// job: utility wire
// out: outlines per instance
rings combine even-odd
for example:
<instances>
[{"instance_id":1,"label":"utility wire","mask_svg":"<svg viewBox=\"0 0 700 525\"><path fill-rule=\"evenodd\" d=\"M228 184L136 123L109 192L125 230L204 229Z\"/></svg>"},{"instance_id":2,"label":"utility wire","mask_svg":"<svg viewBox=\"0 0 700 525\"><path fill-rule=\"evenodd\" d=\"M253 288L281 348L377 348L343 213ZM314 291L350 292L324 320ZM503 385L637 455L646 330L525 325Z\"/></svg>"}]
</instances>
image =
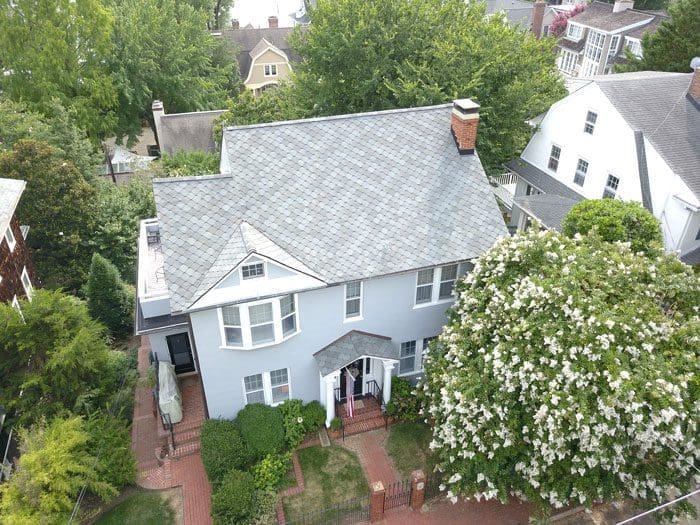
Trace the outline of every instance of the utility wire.
<instances>
[{"instance_id":1,"label":"utility wire","mask_svg":"<svg viewBox=\"0 0 700 525\"><path fill-rule=\"evenodd\" d=\"M666 503L658 506L652 509L627 519L623 521L617 522L617 525L623 525L629 523L647 515L651 514L681 501L689 498L699 493L700 493L700 489L696 489L696 490L690 493L683 496L677 498Z\"/></svg>"}]
</instances>

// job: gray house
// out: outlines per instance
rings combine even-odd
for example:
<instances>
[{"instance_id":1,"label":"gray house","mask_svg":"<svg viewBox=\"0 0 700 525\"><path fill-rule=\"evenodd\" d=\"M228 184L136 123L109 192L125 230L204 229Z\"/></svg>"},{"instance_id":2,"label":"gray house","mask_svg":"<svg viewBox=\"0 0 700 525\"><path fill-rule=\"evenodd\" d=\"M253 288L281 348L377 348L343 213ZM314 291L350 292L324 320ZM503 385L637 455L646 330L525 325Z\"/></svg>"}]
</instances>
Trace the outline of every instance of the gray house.
<instances>
[{"instance_id":1,"label":"gray house","mask_svg":"<svg viewBox=\"0 0 700 525\"><path fill-rule=\"evenodd\" d=\"M142 222L139 248L137 333L147 335L159 359L174 362L178 373L200 373L209 417L234 417L247 403L262 402L273 405L291 398L320 401L326 408L328 425L349 398L375 397L378 403L389 401L392 376L418 377L422 371L422 350L441 330L452 302L455 280L469 270L470 262L507 232L474 146L479 107L468 99L445 105L227 128L223 134L221 175L157 180L153 183L158 217Z\"/></svg>"}]
</instances>

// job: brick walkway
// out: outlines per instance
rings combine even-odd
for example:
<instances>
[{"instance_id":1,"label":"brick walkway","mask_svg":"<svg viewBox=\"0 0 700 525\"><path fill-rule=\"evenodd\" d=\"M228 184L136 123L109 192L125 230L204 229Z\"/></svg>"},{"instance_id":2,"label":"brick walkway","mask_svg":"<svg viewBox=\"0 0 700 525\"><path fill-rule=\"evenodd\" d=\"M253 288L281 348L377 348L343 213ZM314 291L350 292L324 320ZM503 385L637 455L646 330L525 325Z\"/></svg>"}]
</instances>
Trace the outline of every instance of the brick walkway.
<instances>
[{"instance_id":1,"label":"brick walkway","mask_svg":"<svg viewBox=\"0 0 700 525\"><path fill-rule=\"evenodd\" d=\"M391 461L386 451L386 443L389 433L383 428L346 437L344 442L338 439L337 443L356 453L364 471L369 484L379 481L383 483L385 487L393 483L402 479L394 469Z\"/></svg>"},{"instance_id":2,"label":"brick walkway","mask_svg":"<svg viewBox=\"0 0 700 525\"><path fill-rule=\"evenodd\" d=\"M169 434L163 428L154 412L151 390L146 384L150 346L147 338L143 336L139 350L138 363L140 381L136 389L132 430L132 448L136 456L138 465L138 485L148 489L160 489L181 486L184 500L184 525L206 525L211 523L211 488L205 473L199 452L199 430L204 419L204 405L198 376L192 376L180 380L181 393L183 398L183 420L174 426L176 446L175 451L167 455Z\"/></svg>"}]
</instances>

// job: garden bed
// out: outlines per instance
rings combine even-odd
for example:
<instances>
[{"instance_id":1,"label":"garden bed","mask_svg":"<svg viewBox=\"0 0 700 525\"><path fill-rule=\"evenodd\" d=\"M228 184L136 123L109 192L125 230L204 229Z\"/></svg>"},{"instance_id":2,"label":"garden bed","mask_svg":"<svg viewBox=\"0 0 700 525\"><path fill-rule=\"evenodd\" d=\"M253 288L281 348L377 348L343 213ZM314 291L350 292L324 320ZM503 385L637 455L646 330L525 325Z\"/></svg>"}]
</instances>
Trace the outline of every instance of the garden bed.
<instances>
[{"instance_id":1,"label":"garden bed","mask_svg":"<svg viewBox=\"0 0 700 525\"><path fill-rule=\"evenodd\" d=\"M395 467L405 479L409 477L412 471L420 469L427 475L433 472L437 459L435 455L429 448L429 444L432 438L432 433L429 426L421 422L394 423L390 428L387 444L387 451Z\"/></svg>"},{"instance_id":2,"label":"garden bed","mask_svg":"<svg viewBox=\"0 0 700 525\"><path fill-rule=\"evenodd\" d=\"M303 514L319 511L348 500L366 496L370 491L361 466L357 458L352 452L337 446L325 447L315 446L298 450L298 455L304 478L305 488L303 492L297 495L285 497L283 501L285 514L290 521Z\"/></svg>"},{"instance_id":3,"label":"garden bed","mask_svg":"<svg viewBox=\"0 0 700 525\"><path fill-rule=\"evenodd\" d=\"M167 525L179 523L182 519L173 507L178 504L182 505L182 497L179 489L171 489L160 491L137 489L111 508L102 514L94 521L95 525L120 525L130 523L137 523L145 525Z\"/></svg>"}]
</instances>

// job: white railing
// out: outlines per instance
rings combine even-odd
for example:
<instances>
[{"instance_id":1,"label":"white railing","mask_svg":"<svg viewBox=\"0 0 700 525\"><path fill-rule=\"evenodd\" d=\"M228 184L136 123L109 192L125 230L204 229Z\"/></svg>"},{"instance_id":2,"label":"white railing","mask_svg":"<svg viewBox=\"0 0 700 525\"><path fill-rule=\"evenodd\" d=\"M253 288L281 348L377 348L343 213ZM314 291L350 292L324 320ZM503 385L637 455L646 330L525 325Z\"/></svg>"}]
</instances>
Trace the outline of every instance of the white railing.
<instances>
[{"instance_id":1,"label":"white railing","mask_svg":"<svg viewBox=\"0 0 700 525\"><path fill-rule=\"evenodd\" d=\"M494 196L504 205L511 210L513 206L515 187L518 181L518 176L513 173L505 173L489 177L489 180L493 188Z\"/></svg>"},{"instance_id":2,"label":"white railing","mask_svg":"<svg viewBox=\"0 0 700 525\"><path fill-rule=\"evenodd\" d=\"M505 173L489 177L490 182L503 186L509 184L516 184L518 181L518 176L514 173L508 172L510 173Z\"/></svg>"}]
</instances>

